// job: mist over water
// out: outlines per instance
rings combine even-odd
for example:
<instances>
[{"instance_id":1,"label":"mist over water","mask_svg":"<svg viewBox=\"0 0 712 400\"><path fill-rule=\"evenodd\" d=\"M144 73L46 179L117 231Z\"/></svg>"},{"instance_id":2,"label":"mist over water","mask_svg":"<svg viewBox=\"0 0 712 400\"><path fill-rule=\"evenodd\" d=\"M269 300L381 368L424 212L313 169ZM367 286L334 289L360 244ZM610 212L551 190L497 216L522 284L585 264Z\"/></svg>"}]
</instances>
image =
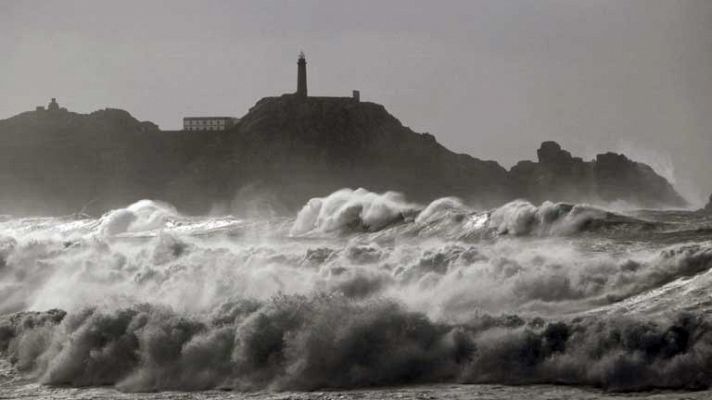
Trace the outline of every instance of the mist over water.
<instances>
[{"instance_id":1,"label":"mist over water","mask_svg":"<svg viewBox=\"0 0 712 400\"><path fill-rule=\"evenodd\" d=\"M4 218L0 220L0 356L8 365L0 383L17 386L29 382L66 386L108 386L127 391L234 389L239 390L302 390L441 383L567 384L592 386L618 391L658 389L707 389L712 381L712 323L709 319L712 257L712 221L690 212L615 213L592 206L514 201L492 210L473 210L455 198L443 198L426 205L414 204L398 193L346 189L309 201L294 218L185 217L169 204L144 200L97 218Z\"/></svg>"}]
</instances>

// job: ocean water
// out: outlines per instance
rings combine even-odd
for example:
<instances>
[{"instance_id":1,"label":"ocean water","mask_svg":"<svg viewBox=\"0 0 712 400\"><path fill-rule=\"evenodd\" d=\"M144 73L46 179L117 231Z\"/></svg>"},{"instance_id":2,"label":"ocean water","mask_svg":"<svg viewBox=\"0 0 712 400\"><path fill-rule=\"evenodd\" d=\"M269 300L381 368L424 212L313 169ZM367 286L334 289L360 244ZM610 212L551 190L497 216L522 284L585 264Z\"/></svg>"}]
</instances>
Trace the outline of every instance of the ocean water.
<instances>
[{"instance_id":1,"label":"ocean water","mask_svg":"<svg viewBox=\"0 0 712 400\"><path fill-rule=\"evenodd\" d=\"M712 218L688 211L613 211L593 206L515 201L490 210L471 209L455 198L444 198L425 205L413 204L397 193L373 193L361 189L340 191L308 202L296 216L251 215L187 217L163 202L144 200L95 218L84 216L19 218L0 216L0 398L257 398L261 399L450 398L514 399L521 398L710 398L712 379Z\"/></svg>"}]
</instances>

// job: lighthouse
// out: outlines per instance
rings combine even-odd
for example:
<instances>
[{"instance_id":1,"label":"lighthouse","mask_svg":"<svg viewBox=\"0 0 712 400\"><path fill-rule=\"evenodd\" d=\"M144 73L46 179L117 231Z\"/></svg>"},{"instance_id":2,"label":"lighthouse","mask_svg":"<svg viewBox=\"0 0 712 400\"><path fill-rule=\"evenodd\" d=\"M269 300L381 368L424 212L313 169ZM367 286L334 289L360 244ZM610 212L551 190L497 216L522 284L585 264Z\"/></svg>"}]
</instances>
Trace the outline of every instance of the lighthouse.
<instances>
[{"instance_id":1,"label":"lighthouse","mask_svg":"<svg viewBox=\"0 0 712 400\"><path fill-rule=\"evenodd\" d=\"M296 93L298 97L307 97L307 80L306 61L304 53L300 52L297 63L298 67L298 72L297 91Z\"/></svg>"}]
</instances>

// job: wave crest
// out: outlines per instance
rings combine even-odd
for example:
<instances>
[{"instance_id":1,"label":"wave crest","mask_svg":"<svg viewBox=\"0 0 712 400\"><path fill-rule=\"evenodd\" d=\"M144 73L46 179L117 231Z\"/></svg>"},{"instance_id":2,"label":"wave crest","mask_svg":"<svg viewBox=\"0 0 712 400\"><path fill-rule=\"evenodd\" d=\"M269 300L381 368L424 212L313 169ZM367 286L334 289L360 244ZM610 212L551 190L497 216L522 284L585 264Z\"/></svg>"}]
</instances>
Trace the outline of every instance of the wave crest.
<instances>
[{"instance_id":1,"label":"wave crest","mask_svg":"<svg viewBox=\"0 0 712 400\"><path fill-rule=\"evenodd\" d=\"M506 316L481 315L463 325L436 324L420 313L408 312L396 303L383 300L355 301L335 296L279 296L265 303L245 302L225 304L209 318L176 314L169 309L143 305L113 311L90 309L66 316L57 311L41 314L18 314L0 319L0 350L9 353L20 369L34 372L46 384L82 386L110 385L131 391L233 388L242 390L273 389L357 388L363 386L445 382L529 384L534 383L584 384L614 390L638 390L656 388L693 389L708 388L712 380L712 365L707 361L712 355L712 326L705 316L684 314L652 320L623 317L601 319L593 317L554 321Z\"/></svg>"},{"instance_id":2,"label":"wave crest","mask_svg":"<svg viewBox=\"0 0 712 400\"><path fill-rule=\"evenodd\" d=\"M99 223L98 231L105 236L114 236L122 233L147 231L161 228L165 226L166 222L177 217L179 212L171 205L167 203L149 200L141 200L124 208L111 211L102 216Z\"/></svg>"},{"instance_id":3,"label":"wave crest","mask_svg":"<svg viewBox=\"0 0 712 400\"><path fill-rule=\"evenodd\" d=\"M335 192L324 198L313 198L306 204L298 214L291 230L291 235L299 235L314 231L324 233L336 231L347 231L351 232L368 231L375 231L394 223L403 221L417 213L418 207L406 202L401 194L394 192L379 194L360 188L356 190L344 189Z\"/></svg>"}]
</instances>

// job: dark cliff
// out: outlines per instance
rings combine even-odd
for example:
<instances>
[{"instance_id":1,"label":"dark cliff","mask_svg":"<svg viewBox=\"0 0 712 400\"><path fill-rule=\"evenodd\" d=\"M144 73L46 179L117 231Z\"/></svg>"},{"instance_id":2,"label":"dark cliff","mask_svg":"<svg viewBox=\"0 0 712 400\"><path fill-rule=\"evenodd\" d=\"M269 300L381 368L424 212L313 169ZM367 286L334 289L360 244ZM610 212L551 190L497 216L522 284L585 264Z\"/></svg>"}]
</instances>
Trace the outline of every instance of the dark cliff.
<instances>
[{"instance_id":1,"label":"dark cliff","mask_svg":"<svg viewBox=\"0 0 712 400\"><path fill-rule=\"evenodd\" d=\"M62 214L85 210L95 212L125 205L139 198L160 198L166 185L194 156L194 152L206 143L206 137L167 134L159 131L153 123L136 121L126 110L106 109L87 114L79 114L63 111L39 111L27 112L0 122L0 213L35 214Z\"/></svg>"},{"instance_id":2,"label":"dark cliff","mask_svg":"<svg viewBox=\"0 0 712 400\"><path fill-rule=\"evenodd\" d=\"M279 203L288 208L300 207L309 198L345 187L363 187L376 191L394 190L406 193L411 200L424 201L447 195L457 195L469 200L491 205L513 196L512 188L509 184L507 171L494 161L482 161L467 155L454 153L441 146L430 134L418 134L405 127L379 104L354 101L348 98L324 98L312 97L305 99L287 95L261 100L243 117L233 131L221 136L215 145L206 147L191 165L190 172L180 178L180 185L190 188L205 182L212 198L229 198L247 184L251 190L279 197ZM194 196L192 202L199 205L201 196Z\"/></svg>"},{"instance_id":3,"label":"dark cliff","mask_svg":"<svg viewBox=\"0 0 712 400\"><path fill-rule=\"evenodd\" d=\"M630 160L624 155L609 152L597 155L595 160L585 161L578 157L574 157L554 142L544 142L537 152L538 162L524 161L520 162L509 171L516 187L520 188L528 199L534 202L555 199L559 201L576 202L608 203L620 201L643 207L681 207L686 205L685 201L675 190L667 180L659 175L648 165Z\"/></svg>"},{"instance_id":4,"label":"dark cliff","mask_svg":"<svg viewBox=\"0 0 712 400\"><path fill-rule=\"evenodd\" d=\"M481 206L491 206L519 197L532 200L603 201L625 200L646 206L676 206L684 203L668 182L647 166L611 153L598 156L597 160L589 162L573 157L554 143L545 143L539 151L539 162L521 162L509 172L493 161L483 161L464 154L453 153L438 143L432 135L416 133L404 126L381 105L344 98L301 98L291 95L261 99L230 131L209 133L161 132L151 123L138 121L123 110L108 109L84 115L63 111L37 111L24 113L0 122L0 213L29 213L58 214L81 211L97 213L143 198L166 200L189 213L204 213L214 208L228 211L253 198L285 211L297 208L311 197L324 195L341 187L364 187L375 191L394 190L404 192L410 199L423 202L444 196L457 196Z\"/></svg>"}]
</instances>

